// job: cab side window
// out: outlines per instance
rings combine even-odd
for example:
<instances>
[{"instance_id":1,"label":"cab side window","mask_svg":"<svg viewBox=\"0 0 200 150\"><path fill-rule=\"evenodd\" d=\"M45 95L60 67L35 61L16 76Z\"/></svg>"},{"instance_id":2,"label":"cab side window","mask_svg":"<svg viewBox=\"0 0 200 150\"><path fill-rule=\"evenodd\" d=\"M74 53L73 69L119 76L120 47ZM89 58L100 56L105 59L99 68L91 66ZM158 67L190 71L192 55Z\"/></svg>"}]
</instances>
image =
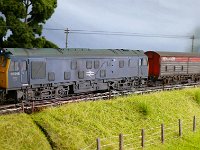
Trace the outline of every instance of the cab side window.
<instances>
[{"instance_id":1,"label":"cab side window","mask_svg":"<svg viewBox=\"0 0 200 150\"><path fill-rule=\"evenodd\" d=\"M11 61L10 65L10 69L8 70L13 71L19 71L19 62L15 61Z\"/></svg>"}]
</instances>

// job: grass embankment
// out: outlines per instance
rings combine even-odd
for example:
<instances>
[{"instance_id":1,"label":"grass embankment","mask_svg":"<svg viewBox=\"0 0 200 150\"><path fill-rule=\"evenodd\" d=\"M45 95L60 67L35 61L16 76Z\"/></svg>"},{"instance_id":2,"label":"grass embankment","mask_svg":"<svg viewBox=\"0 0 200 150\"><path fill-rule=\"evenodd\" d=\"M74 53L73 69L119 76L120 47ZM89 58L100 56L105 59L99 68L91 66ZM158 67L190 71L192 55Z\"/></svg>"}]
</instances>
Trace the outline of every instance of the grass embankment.
<instances>
[{"instance_id":1,"label":"grass embankment","mask_svg":"<svg viewBox=\"0 0 200 150\"><path fill-rule=\"evenodd\" d=\"M98 136L101 140L101 145L115 144L103 147L101 149L111 149L118 148L118 134L123 132L125 149L140 147L140 132L143 127L145 130L145 149L200 149L198 140L200 136L200 88L194 88L177 91L163 92L137 96L123 97L108 101L86 102L65 105L58 108L50 108L38 113L30 115L21 114L0 116L0 149L51 149L52 146L55 149L72 150L88 148L89 149L95 149L95 141ZM165 130L165 145L160 144L160 124L164 122ZM183 137L178 139L178 119L181 119L183 124ZM192 118L195 114L197 117L197 132L192 134Z\"/></svg>"},{"instance_id":2,"label":"grass embankment","mask_svg":"<svg viewBox=\"0 0 200 150\"><path fill-rule=\"evenodd\" d=\"M29 116L25 114L17 114L13 115L10 115L0 116L0 150L31 150L29 149L36 150L34 149L41 150L46 150L51 149L47 139Z\"/></svg>"},{"instance_id":3,"label":"grass embankment","mask_svg":"<svg viewBox=\"0 0 200 150\"><path fill-rule=\"evenodd\" d=\"M32 115L33 119L47 131L53 143L53 147L56 149L76 149L85 148L95 141L95 138L100 137L102 145L113 144L109 146L105 146L104 149L113 149L118 147L118 134L120 133L127 134L124 139L124 144L126 145L131 144L125 148L140 147L140 132L143 127L146 131L146 145L156 144L156 146L146 146L147 149L175 149L177 148L182 149L195 148L200 149L198 142L195 137L200 137L200 132L192 133L192 118L195 114L200 123L200 109L199 105L200 99L200 88L195 89L190 89L178 91L163 92L137 96L132 96L125 98L119 98L109 101L87 102L66 105L59 108L48 109L42 112ZM160 130L159 128L161 123L164 123L166 128L165 145L160 144ZM178 138L178 119L182 119L183 125L183 138ZM200 127L198 123L197 127L197 131L200 131ZM88 148L89 149L94 148L95 143ZM193 137L194 141L190 141Z\"/></svg>"}]
</instances>

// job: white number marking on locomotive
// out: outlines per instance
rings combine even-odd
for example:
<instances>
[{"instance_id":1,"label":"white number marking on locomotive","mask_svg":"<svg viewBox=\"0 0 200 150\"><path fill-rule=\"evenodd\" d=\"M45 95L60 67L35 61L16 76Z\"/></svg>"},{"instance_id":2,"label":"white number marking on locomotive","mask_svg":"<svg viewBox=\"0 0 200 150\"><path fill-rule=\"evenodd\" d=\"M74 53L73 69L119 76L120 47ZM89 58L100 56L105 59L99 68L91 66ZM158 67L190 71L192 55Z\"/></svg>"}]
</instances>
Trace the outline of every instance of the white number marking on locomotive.
<instances>
[{"instance_id":1,"label":"white number marking on locomotive","mask_svg":"<svg viewBox=\"0 0 200 150\"><path fill-rule=\"evenodd\" d=\"M20 72L11 72L10 75L13 76L19 76L20 74Z\"/></svg>"}]
</instances>

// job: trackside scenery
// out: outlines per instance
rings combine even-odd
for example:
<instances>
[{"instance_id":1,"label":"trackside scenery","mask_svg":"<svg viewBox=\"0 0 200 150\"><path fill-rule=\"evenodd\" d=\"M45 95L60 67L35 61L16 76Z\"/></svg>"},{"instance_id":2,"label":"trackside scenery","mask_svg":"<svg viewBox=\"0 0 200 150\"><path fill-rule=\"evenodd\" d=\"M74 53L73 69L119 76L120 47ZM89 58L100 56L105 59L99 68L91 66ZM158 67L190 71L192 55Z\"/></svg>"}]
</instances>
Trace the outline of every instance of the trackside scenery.
<instances>
[{"instance_id":1,"label":"trackside scenery","mask_svg":"<svg viewBox=\"0 0 200 150\"><path fill-rule=\"evenodd\" d=\"M119 1L111 0L107 1L89 0L85 1L77 0L0 0L0 150L142 150L199 150L200 128L200 21L199 17L200 11L200 0L194 0L170 0L166 1L158 0L137 0Z\"/></svg>"},{"instance_id":2,"label":"trackside scenery","mask_svg":"<svg viewBox=\"0 0 200 150\"><path fill-rule=\"evenodd\" d=\"M13 114L9 115L0 116L0 129L1 133L0 144L1 145L0 149L70 149L74 150L79 149L96 149L96 138L100 138L102 147L101 149L119 149L119 141L118 137L121 132L124 136L124 149L141 148L141 129L145 129L145 149L199 149L198 139L200 136L200 88L192 88L181 90L161 92L136 96L120 97L106 101L85 102L69 104L54 108L49 108L37 113L29 115L24 114L14 115ZM165 142L162 144L160 140L160 125L164 123L165 129ZM181 119L182 125L182 136L179 138L178 120ZM193 117L196 116L196 131L193 133Z\"/></svg>"}]
</instances>

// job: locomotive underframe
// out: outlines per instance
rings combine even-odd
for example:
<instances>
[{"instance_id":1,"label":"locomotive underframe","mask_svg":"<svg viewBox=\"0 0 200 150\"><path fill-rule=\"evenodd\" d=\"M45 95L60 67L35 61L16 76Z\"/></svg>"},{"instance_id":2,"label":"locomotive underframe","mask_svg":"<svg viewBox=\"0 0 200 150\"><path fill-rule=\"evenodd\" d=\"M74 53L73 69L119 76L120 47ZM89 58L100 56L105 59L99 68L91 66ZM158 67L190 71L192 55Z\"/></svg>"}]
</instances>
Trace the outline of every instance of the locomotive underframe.
<instances>
[{"instance_id":1,"label":"locomotive underframe","mask_svg":"<svg viewBox=\"0 0 200 150\"><path fill-rule=\"evenodd\" d=\"M12 89L7 91L3 91L1 95L1 99L11 99L15 100L17 96L17 101L28 100L41 100L48 99L61 98L69 96L71 94L82 93L111 90L122 90L135 89L135 88L147 86L147 81L146 77L145 79L137 77L136 77L128 78L123 78L111 80L108 79L104 80L105 79L99 80L91 80L75 82L62 83L52 84L47 84L33 85L29 87L26 87L22 89Z\"/></svg>"},{"instance_id":2,"label":"locomotive underframe","mask_svg":"<svg viewBox=\"0 0 200 150\"><path fill-rule=\"evenodd\" d=\"M200 74L190 74L186 75L181 75L165 76L161 76L157 78L153 77L149 78L148 80L145 78L134 77L130 78L123 78L112 80L107 79L105 80L99 80L72 82L65 83L49 84L32 85L32 86L21 89L1 90L0 93L0 98L6 100L12 101L16 96L18 101L25 100L40 100L57 98L61 98L69 96L71 94L80 93L84 93L97 91L112 90L121 90L136 89L140 87L144 87L148 85L148 86L167 85L177 84L188 83L196 82L200 81Z\"/></svg>"}]
</instances>

